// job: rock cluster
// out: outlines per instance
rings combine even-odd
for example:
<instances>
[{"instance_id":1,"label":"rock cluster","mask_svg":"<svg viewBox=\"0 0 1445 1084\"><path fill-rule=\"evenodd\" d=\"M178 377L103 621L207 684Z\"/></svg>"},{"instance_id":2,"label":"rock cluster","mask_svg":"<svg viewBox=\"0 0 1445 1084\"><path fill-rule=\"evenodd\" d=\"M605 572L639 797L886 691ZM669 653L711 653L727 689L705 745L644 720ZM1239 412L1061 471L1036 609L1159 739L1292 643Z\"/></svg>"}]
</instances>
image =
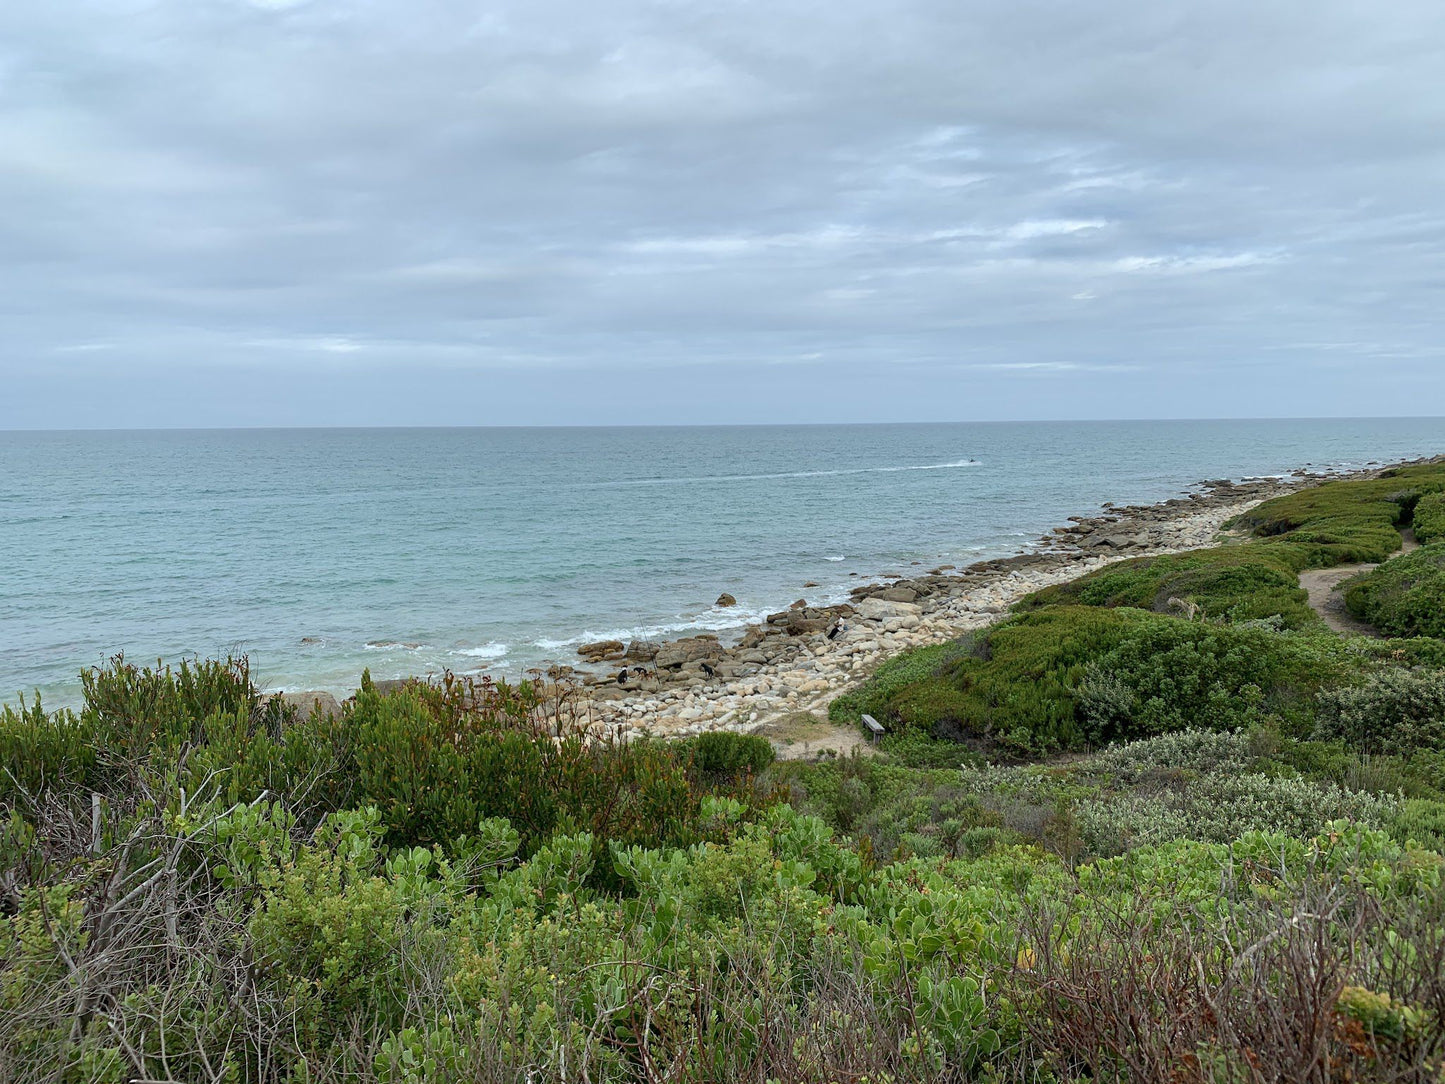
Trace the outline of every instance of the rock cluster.
<instances>
[{"instance_id":1,"label":"rock cluster","mask_svg":"<svg viewBox=\"0 0 1445 1084\"><path fill-rule=\"evenodd\" d=\"M1204 482L1189 496L1150 506L1106 507L1099 516L1077 517L1044 537L1036 548L1013 556L979 562L961 570L948 565L906 577L896 572L876 582L860 583L846 604L814 605L803 599L745 630L738 642L726 645L712 635L699 635L660 645L629 645L617 662L615 641L604 659L614 661L581 679L591 698L594 718L623 734L685 735L712 729L753 730L798 711L823 711L832 698L866 677L881 662L900 651L953 638L993 623L1027 593L1080 576L1122 558L1186 550L1213 543L1228 521L1257 504L1317 476L1299 478Z\"/></svg>"}]
</instances>

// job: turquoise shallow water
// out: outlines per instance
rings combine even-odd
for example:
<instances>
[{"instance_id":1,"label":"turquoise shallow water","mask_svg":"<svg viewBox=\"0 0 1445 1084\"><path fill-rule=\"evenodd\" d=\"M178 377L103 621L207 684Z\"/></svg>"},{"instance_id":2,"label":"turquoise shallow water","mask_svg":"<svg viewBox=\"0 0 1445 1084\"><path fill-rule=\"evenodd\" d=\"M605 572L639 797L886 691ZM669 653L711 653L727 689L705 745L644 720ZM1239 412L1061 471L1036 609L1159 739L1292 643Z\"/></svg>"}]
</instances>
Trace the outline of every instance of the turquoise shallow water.
<instances>
[{"instance_id":1,"label":"turquoise shallow water","mask_svg":"<svg viewBox=\"0 0 1445 1084\"><path fill-rule=\"evenodd\" d=\"M806 595L810 600L842 597L861 575L1012 552L1069 516L1102 504L1161 500L1202 479L1281 473L1302 465L1341 467L1445 452L1445 420L1383 420L1067 423L684 428L0 432L0 698L38 688L52 707L75 701L79 670L121 650L137 660L248 651L261 680L273 687L350 689L365 666L377 677L483 668L514 674L547 658L568 659L581 640L729 629ZM711 607L722 590L738 597L734 611Z\"/></svg>"}]
</instances>

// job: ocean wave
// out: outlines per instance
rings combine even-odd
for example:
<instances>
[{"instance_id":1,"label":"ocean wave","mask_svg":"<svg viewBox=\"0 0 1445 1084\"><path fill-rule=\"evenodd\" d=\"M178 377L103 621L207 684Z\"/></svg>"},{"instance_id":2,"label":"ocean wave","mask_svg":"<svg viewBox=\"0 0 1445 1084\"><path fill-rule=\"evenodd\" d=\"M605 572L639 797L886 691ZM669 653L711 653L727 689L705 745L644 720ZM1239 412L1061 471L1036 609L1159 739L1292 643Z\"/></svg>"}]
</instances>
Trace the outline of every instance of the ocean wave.
<instances>
[{"instance_id":1,"label":"ocean wave","mask_svg":"<svg viewBox=\"0 0 1445 1084\"><path fill-rule=\"evenodd\" d=\"M492 642L475 648L457 649L451 652L453 655L470 658L480 659L486 661L493 661L503 658L508 654L509 648L508 644L497 642Z\"/></svg>"},{"instance_id":2,"label":"ocean wave","mask_svg":"<svg viewBox=\"0 0 1445 1084\"><path fill-rule=\"evenodd\" d=\"M587 487L600 488L662 485L691 484L710 482L719 482L848 476L875 473L887 473L957 469L983 466L982 460L963 459L955 461L934 464L902 465L768 473L628 479L583 483Z\"/></svg>"},{"instance_id":3,"label":"ocean wave","mask_svg":"<svg viewBox=\"0 0 1445 1084\"><path fill-rule=\"evenodd\" d=\"M842 562L846 560L846 555L840 555L836 556L826 556L822 559L826 561L836 563Z\"/></svg>"},{"instance_id":4,"label":"ocean wave","mask_svg":"<svg viewBox=\"0 0 1445 1084\"><path fill-rule=\"evenodd\" d=\"M600 630L587 630L577 635L563 639L539 638L530 641L530 646L546 651L556 651L586 643L610 640L627 642L633 640L656 640L687 632L719 632L735 629L764 620L770 611L728 608L701 613L691 617L680 615L676 621Z\"/></svg>"}]
</instances>

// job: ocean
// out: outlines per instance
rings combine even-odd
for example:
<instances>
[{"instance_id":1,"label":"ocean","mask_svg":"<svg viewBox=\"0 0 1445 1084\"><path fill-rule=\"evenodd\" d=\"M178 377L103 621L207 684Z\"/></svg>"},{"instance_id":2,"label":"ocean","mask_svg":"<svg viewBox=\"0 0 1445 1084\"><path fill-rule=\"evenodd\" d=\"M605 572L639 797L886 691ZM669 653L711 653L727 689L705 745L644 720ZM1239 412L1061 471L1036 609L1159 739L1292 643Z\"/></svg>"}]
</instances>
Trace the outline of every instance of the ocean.
<instances>
[{"instance_id":1,"label":"ocean","mask_svg":"<svg viewBox=\"0 0 1445 1084\"><path fill-rule=\"evenodd\" d=\"M1445 452L1445 419L852 425L730 427L0 432L0 701L39 691L49 708L77 702L80 671L122 651L135 662L245 652L267 688L352 690L365 667L378 679L444 670L516 675L547 660L572 661L581 641L732 631L801 597L824 603L839 600L865 576L1015 553L1071 514L1176 496L1199 480L1280 474L1300 466L1344 468ZM712 605L722 591L738 598L734 609Z\"/></svg>"}]
</instances>

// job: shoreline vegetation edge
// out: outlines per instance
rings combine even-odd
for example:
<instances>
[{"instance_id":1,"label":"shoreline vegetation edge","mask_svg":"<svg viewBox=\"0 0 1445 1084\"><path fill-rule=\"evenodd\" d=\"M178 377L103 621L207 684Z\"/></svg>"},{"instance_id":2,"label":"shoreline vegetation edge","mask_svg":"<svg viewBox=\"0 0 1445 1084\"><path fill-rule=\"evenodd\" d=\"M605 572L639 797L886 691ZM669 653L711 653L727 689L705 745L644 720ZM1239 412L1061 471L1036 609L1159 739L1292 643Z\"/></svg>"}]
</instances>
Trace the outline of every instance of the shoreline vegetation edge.
<instances>
[{"instance_id":1,"label":"shoreline vegetation edge","mask_svg":"<svg viewBox=\"0 0 1445 1084\"><path fill-rule=\"evenodd\" d=\"M885 572L861 582L848 602L814 607L804 599L745 628L736 639L706 632L669 641L603 641L579 646L576 664L558 663L528 672L534 680L572 685L586 700L593 721L624 739L643 734L672 738L718 730L779 736L802 733L805 749L843 751L863 741L856 728L825 723L828 704L900 652L952 640L1002 620L1019 600L1040 589L1075 580L1119 561L1186 552L1219 543L1229 523L1265 501L1330 481L1374 478L1391 469L1441 461L1428 457L1346 471L1318 472L1299 467L1286 475L1200 482L1183 496L1148 505L1104 505L1098 515L1073 516L1018 555L979 561L960 569L946 565L910 575ZM340 703L330 691L308 690L273 694L304 709L340 714ZM381 690L443 676L429 674L374 683Z\"/></svg>"}]
</instances>

